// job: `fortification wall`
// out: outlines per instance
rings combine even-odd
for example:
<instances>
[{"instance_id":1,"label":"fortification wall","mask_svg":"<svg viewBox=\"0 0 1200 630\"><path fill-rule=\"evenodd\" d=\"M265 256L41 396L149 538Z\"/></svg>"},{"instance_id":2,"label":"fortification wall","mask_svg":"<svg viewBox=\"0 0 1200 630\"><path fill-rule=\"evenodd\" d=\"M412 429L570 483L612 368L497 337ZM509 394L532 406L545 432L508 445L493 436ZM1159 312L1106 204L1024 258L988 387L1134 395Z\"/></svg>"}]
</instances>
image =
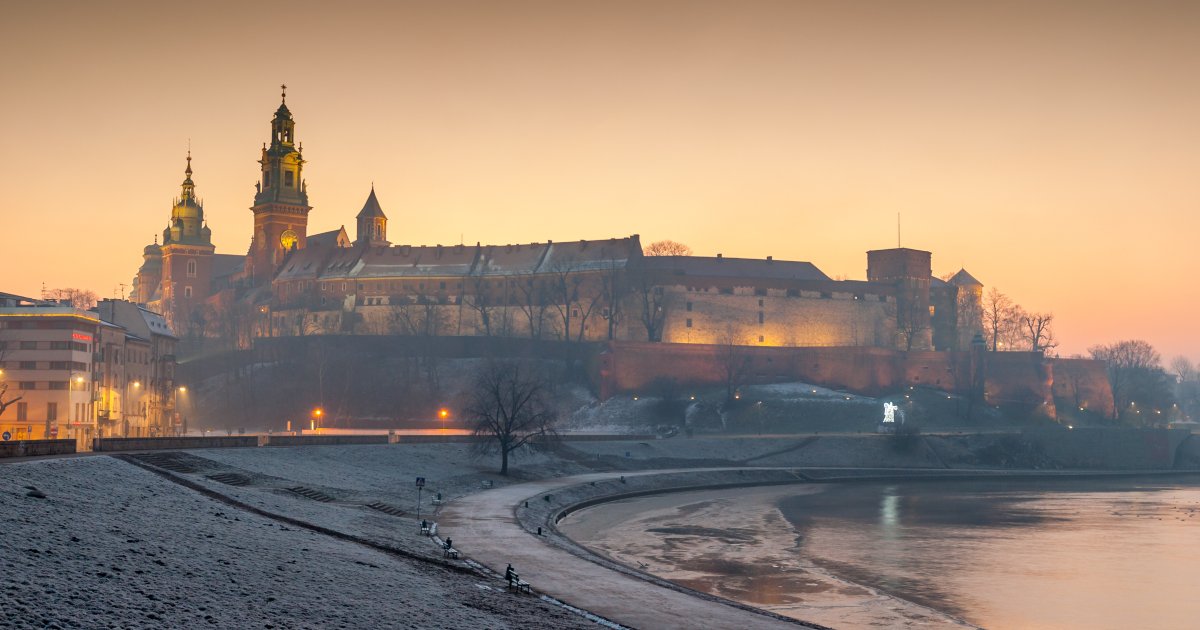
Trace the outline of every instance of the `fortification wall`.
<instances>
[{"instance_id":1,"label":"fortification wall","mask_svg":"<svg viewBox=\"0 0 1200 630\"><path fill-rule=\"evenodd\" d=\"M52 440L32 440L0 441L0 458L68 454L76 452L76 439L54 439Z\"/></svg>"},{"instance_id":2,"label":"fortification wall","mask_svg":"<svg viewBox=\"0 0 1200 630\"><path fill-rule=\"evenodd\" d=\"M671 343L720 344L731 341L738 345L847 347L858 346L891 346L895 326L887 313L888 303L879 301L879 296L873 294L863 295L841 292L799 291L797 295L789 296L783 290L769 290L757 295L753 286L732 288L733 293L720 293L716 289L692 290L676 286L665 288L663 341Z\"/></svg>"},{"instance_id":3,"label":"fortification wall","mask_svg":"<svg viewBox=\"0 0 1200 630\"><path fill-rule=\"evenodd\" d=\"M1051 427L1043 429L1031 429L1023 432L1024 437L1036 445L1048 456L1069 468L1096 469L1171 469L1175 467L1177 451L1190 435L1189 431L1174 429L1136 429L1080 428L1069 430L1063 427Z\"/></svg>"},{"instance_id":4,"label":"fortification wall","mask_svg":"<svg viewBox=\"0 0 1200 630\"><path fill-rule=\"evenodd\" d=\"M1054 375L1053 394L1059 405L1068 405L1078 410L1092 412L1106 418L1113 416L1113 399L1111 386L1108 380L1105 366L1103 362L1087 359L1052 359Z\"/></svg>"},{"instance_id":5,"label":"fortification wall","mask_svg":"<svg viewBox=\"0 0 1200 630\"><path fill-rule=\"evenodd\" d=\"M93 451L102 452L111 452L149 450L210 448L257 447L259 440L257 436L214 436L208 437L113 438L93 439Z\"/></svg>"}]
</instances>

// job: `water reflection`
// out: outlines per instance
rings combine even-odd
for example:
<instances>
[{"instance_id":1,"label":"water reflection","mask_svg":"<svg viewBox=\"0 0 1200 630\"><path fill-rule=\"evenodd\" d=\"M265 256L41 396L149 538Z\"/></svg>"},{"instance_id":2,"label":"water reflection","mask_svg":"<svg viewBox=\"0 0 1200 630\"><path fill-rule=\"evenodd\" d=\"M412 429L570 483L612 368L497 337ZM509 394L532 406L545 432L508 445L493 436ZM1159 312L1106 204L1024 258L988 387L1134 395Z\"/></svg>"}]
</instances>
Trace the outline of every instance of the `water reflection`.
<instances>
[{"instance_id":1,"label":"water reflection","mask_svg":"<svg viewBox=\"0 0 1200 630\"><path fill-rule=\"evenodd\" d=\"M880 522L882 533L885 539L894 539L896 535L900 522L899 511L899 499L896 486L887 486L882 489L880 504Z\"/></svg>"}]
</instances>

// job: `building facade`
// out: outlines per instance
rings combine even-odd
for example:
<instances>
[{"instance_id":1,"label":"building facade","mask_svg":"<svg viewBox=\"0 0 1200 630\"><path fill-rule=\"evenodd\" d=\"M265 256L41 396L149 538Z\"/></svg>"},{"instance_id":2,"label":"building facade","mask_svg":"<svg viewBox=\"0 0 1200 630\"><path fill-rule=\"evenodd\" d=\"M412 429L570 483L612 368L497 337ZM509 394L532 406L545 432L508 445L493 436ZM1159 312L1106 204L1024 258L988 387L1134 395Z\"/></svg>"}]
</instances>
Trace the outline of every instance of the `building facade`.
<instances>
[{"instance_id":1,"label":"building facade","mask_svg":"<svg viewBox=\"0 0 1200 630\"><path fill-rule=\"evenodd\" d=\"M9 296L0 307L0 422L0 436L7 433L9 439L76 439L78 450L90 450L92 438L164 435L172 430L173 405L174 339L163 318L130 302L105 300L94 310L84 310L60 303ZM136 320L124 317L136 313Z\"/></svg>"}]
</instances>

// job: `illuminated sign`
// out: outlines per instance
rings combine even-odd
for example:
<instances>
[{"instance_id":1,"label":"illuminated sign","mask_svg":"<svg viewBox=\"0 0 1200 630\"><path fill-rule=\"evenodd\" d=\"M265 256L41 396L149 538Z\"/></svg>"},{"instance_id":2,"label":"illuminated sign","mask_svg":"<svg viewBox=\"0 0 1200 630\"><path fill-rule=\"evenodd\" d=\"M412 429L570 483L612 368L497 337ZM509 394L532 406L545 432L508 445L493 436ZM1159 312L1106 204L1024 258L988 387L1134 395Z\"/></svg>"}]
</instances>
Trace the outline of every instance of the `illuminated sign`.
<instances>
[{"instance_id":1,"label":"illuminated sign","mask_svg":"<svg viewBox=\"0 0 1200 630\"><path fill-rule=\"evenodd\" d=\"M890 402L884 403L884 414L883 423L895 423L895 413L898 408L896 404Z\"/></svg>"},{"instance_id":2,"label":"illuminated sign","mask_svg":"<svg viewBox=\"0 0 1200 630\"><path fill-rule=\"evenodd\" d=\"M91 342L93 338L92 336L88 334L75 332L76 333L72 333L72 339L76 341Z\"/></svg>"}]
</instances>

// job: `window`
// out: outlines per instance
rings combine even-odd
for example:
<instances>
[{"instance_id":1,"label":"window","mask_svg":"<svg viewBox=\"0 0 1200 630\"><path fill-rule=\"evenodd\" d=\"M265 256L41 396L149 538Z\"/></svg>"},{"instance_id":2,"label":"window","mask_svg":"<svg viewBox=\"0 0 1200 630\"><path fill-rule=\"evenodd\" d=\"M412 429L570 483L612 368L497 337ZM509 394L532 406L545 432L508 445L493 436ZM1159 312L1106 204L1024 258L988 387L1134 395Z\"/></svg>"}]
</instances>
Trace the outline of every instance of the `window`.
<instances>
[{"instance_id":1,"label":"window","mask_svg":"<svg viewBox=\"0 0 1200 630\"><path fill-rule=\"evenodd\" d=\"M439 289L443 289L442 290L446 289L446 282L442 281L444 282L439 282Z\"/></svg>"},{"instance_id":2,"label":"window","mask_svg":"<svg viewBox=\"0 0 1200 630\"><path fill-rule=\"evenodd\" d=\"M25 350L37 350L37 341L20 341L20 349Z\"/></svg>"},{"instance_id":3,"label":"window","mask_svg":"<svg viewBox=\"0 0 1200 630\"><path fill-rule=\"evenodd\" d=\"M765 342L765 337L762 335L761 334L758 338L758 342L762 343Z\"/></svg>"},{"instance_id":4,"label":"window","mask_svg":"<svg viewBox=\"0 0 1200 630\"><path fill-rule=\"evenodd\" d=\"M936 308L934 305L930 305L929 308L929 313L930 317L931 317L935 316Z\"/></svg>"},{"instance_id":5,"label":"window","mask_svg":"<svg viewBox=\"0 0 1200 630\"><path fill-rule=\"evenodd\" d=\"M195 260L187 260L187 270L186 272L188 277L196 277L197 273L197 265Z\"/></svg>"},{"instance_id":6,"label":"window","mask_svg":"<svg viewBox=\"0 0 1200 630\"><path fill-rule=\"evenodd\" d=\"M33 370L37 369L37 363L34 361L19 361L19 369L26 370Z\"/></svg>"},{"instance_id":7,"label":"window","mask_svg":"<svg viewBox=\"0 0 1200 630\"><path fill-rule=\"evenodd\" d=\"M50 381L49 384L49 389L54 390L68 390L69 381Z\"/></svg>"},{"instance_id":8,"label":"window","mask_svg":"<svg viewBox=\"0 0 1200 630\"><path fill-rule=\"evenodd\" d=\"M285 186L291 187L294 186L294 173L291 171L285 171L284 176L284 180Z\"/></svg>"},{"instance_id":9,"label":"window","mask_svg":"<svg viewBox=\"0 0 1200 630\"><path fill-rule=\"evenodd\" d=\"M692 312L693 310L693 303L689 300L686 304L686 311L688 312Z\"/></svg>"},{"instance_id":10,"label":"window","mask_svg":"<svg viewBox=\"0 0 1200 630\"><path fill-rule=\"evenodd\" d=\"M764 301L763 299L759 299L758 301L758 305L760 308L764 306Z\"/></svg>"},{"instance_id":11,"label":"window","mask_svg":"<svg viewBox=\"0 0 1200 630\"><path fill-rule=\"evenodd\" d=\"M21 390L36 390L36 382L28 381L20 381L18 388Z\"/></svg>"},{"instance_id":12,"label":"window","mask_svg":"<svg viewBox=\"0 0 1200 630\"><path fill-rule=\"evenodd\" d=\"M26 421L28 412L28 406L26 402L17 402L17 421Z\"/></svg>"},{"instance_id":13,"label":"window","mask_svg":"<svg viewBox=\"0 0 1200 630\"><path fill-rule=\"evenodd\" d=\"M58 411L56 402L47 402L47 421L57 421L57 411Z\"/></svg>"},{"instance_id":14,"label":"window","mask_svg":"<svg viewBox=\"0 0 1200 630\"><path fill-rule=\"evenodd\" d=\"M50 364L50 369L55 370L63 370L70 369L70 362L64 361L51 361Z\"/></svg>"},{"instance_id":15,"label":"window","mask_svg":"<svg viewBox=\"0 0 1200 630\"><path fill-rule=\"evenodd\" d=\"M88 344L80 342L71 342L71 349L75 351L82 352L88 352Z\"/></svg>"},{"instance_id":16,"label":"window","mask_svg":"<svg viewBox=\"0 0 1200 630\"><path fill-rule=\"evenodd\" d=\"M688 328L692 328L693 326L693 321L691 318L687 318L686 321L686 327Z\"/></svg>"},{"instance_id":17,"label":"window","mask_svg":"<svg viewBox=\"0 0 1200 630\"><path fill-rule=\"evenodd\" d=\"M192 287L188 286L184 286L184 297L187 298L191 298L192 296Z\"/></svg>"}]
</instances>

